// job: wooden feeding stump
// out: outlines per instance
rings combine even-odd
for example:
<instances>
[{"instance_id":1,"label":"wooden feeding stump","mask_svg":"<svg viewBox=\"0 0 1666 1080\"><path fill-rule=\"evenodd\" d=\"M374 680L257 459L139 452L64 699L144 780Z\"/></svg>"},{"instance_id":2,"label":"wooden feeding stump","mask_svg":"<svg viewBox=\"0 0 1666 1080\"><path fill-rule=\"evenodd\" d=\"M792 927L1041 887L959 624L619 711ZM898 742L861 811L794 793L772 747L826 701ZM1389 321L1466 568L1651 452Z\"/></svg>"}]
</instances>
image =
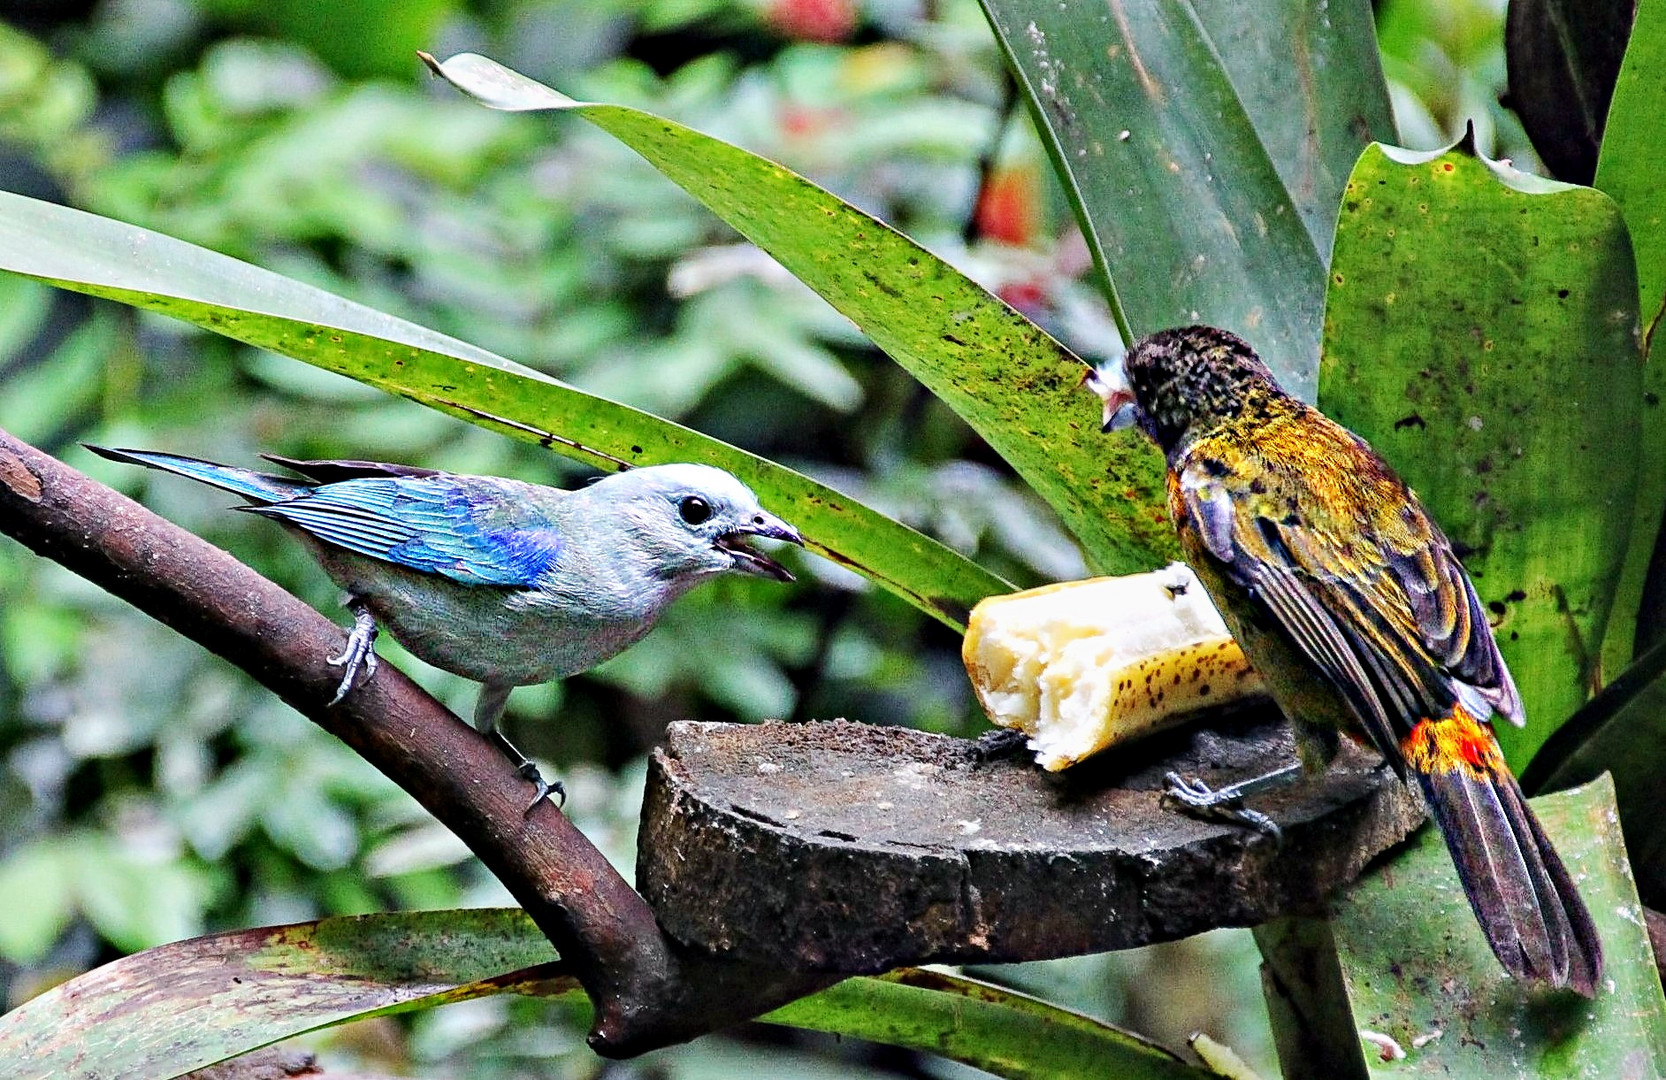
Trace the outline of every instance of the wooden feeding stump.
<instances>
[{"instance_id":1,"label":"wooden feeding stump","mask_svg":"<svg viewBox=\"0 0 1666 1080\"><path fill-rule=\"evenodd\" d=\"M1134 947L1292 914L1321 912L1329 892L1354 878L1374 856L1401 840L1423 819L1423 802L1372 754L1349 743L1326 774L1250 800L1282 826L1283 842L1235 824L1195 820L1161 802L1162 775L1172 769L1217 786L1268 771L1293 759L1293 738L1277 711L1264 706L1103 754L1061 775L1041 772L1024 752L990 759L976 742L905 729L836 721L789 725L673 724L651 764L641 834L637 884L667 932L688 945L729 957L798 970L870 974L910 963L1023 961Z\"/></svg>"}]
</instances>

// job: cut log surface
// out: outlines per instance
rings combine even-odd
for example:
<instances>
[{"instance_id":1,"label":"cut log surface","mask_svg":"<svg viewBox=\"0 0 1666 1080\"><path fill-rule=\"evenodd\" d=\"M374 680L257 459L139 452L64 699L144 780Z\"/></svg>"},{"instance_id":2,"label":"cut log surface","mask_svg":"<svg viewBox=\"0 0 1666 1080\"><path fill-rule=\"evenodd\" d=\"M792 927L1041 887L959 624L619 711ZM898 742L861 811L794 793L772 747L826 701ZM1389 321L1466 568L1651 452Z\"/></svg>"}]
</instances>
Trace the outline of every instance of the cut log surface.
<instances>
[{"instance_id":1,"label":"cut log surface","mask_svg":"<svg viewBox=\"0 0 1666 1080\"><path fill-rule=\"evenodd\" d=\"M989 760L975 742L905 729L836 721L789 725L673 724L651 765L640 836L638 886L672 937L715 953L802 970L871 974L909 963L1022 961L1134 947L1291 914L1319 912L1329 891L1355 877L1370 859L1406 836L1423 818L1422 802L1370 753L1348 743L1327 773L1248 800L1282 826L1283 842L1238 825L1195 820L1161 801L1162 775L1172 769L1219 787L1293 761L1293 741L1282 719L1266 709L1110 752L1065 774L1044 774L1024 752Z\"/></svg>"}]
</instances>

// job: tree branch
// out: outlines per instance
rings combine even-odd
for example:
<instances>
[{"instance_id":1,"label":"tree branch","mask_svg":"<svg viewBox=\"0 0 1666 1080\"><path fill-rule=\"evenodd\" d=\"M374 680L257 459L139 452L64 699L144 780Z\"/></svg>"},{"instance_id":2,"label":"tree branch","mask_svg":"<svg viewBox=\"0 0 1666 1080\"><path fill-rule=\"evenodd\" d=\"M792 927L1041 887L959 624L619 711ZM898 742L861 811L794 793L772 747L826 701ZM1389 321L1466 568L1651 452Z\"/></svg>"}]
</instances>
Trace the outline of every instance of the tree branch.
<instances>
[{"instance_id":1,"label":"tree branch","mask_svg":"<svg viewBox=\"0 0 1666 1080\"><path fill-rule=\"evenodd\" d=\"M325 661L342 650L343 630L224 552L0 430L0 531L99 585L243 669L293 707L356 750L458 835L507 888L571 965L596 1007L590 1043L599 1054L622 1057L691 1038L758 1014L837 980L715 960L681 947L662 932L651 910L568 819L548 801L524 816L529 787L500 752L397 670L386 664L335 707L328 707L341 673Z\"/></svg>"}]
</instances>

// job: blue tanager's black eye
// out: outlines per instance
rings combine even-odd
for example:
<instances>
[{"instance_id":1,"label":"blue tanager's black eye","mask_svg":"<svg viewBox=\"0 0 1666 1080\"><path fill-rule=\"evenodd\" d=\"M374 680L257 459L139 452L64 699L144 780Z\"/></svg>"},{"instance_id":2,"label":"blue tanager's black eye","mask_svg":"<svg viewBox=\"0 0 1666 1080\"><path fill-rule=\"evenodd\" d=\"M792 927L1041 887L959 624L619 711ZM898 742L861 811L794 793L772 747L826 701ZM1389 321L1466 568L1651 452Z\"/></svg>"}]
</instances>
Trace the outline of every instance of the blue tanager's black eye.
<instances>
[{"instance_id":1,"label":"blue tanager's black eye","mask_svg":"<svg viewBox=\"0 0 1666 1080\"><path fill-rule=\"evenodd\" d=\"M705 500L697 496L690 495L682 498L679 504L679 513L683 520L690 525L697 525L707 520L711 514L711 507Z\"/></svg>"}]
</instances>

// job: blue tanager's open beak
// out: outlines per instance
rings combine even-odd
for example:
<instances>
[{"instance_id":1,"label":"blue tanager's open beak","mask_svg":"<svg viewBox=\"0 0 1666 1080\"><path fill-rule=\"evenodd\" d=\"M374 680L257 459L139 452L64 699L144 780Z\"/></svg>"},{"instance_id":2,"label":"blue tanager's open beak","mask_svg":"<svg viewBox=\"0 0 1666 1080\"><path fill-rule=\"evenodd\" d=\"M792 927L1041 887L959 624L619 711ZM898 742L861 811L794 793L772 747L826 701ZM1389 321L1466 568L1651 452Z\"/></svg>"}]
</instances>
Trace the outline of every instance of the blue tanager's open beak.
<instances>
[{"instance_id":1,"label":"blue tanager's open beak","mask_svg":"<svg viewBox=\"0 0 1666 1080\"><path fill-rule=\"evenodd\" d=\"M747 545L746 537L755 536L779 540L803 547L803 540L797 529L778 517L760 510L748 521L736 529L719 537L715 544L730 556L737 571L769 577L785 582L792 582L795 578L784 566Z\"/></svg>"}]
</instances>

